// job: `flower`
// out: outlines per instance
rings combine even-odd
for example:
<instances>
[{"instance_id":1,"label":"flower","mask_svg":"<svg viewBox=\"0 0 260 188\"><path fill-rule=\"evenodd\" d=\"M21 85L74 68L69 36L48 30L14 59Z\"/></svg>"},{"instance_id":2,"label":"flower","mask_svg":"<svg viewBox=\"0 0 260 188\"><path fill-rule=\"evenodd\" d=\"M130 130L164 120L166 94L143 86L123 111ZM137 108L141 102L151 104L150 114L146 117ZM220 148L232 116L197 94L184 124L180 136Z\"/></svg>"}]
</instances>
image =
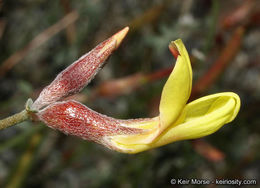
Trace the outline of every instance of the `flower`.
<instances>
[{"instance_id":1,"label":"flower","mask_svg":"<svg viewBox=\"0 0 260 188\"><path fill-rule=\"evenodd\" d=\"M218 93L200 98L187 104L187 102L190 96L192 87L192 71L189 56L184 45L180 39L170 43L169 48L173 55L177 60L173 70L164 86L161 97L158 116L153 118L139 119L121 120L106 116L92 110L80 103L72 100L59 102L56 101L69 94L79 91L90 80L88 75L81 74L89 69L85 70L78 69L74 70L72 65L62 72L63 78L66 82L62 86L67 88L66 84L71 83L71 76L67 77L65 73L70 74L70 71L77 75L77 79L85 81L78 85L69 85L69 89L62 89L61 93L59 89L54 90L49 88L56 88L57 81L55 81L42 91L45 92L36 100L39 111L37 114L38 119L44 122L50 127L61 131L67 134L77 136L87 140L94 141L107 147L114 150L125 153L136 153L177 141L182 140L199 138L214 133L225 124L231 122L236 116L240 108L240 99L237 94L230 92ZM100 44L103 51L107 54L100 59L93 61L98 64L92 71L97 72L100 62L103 62L110 53L117 47L114 41L117 36L116 34L112 39L108 39L105 45ZM116 42L120 43L127 31L123 29L123 35L119 33L122 37ZM87 67L91 67L92 61L86 60ZM95 74L93 72L90 77L92 79ZM74 72L80 70L80 75ZM60 75L54 80L60 80ZM49 95L56 96L48 99ZM39 109L45 105L45 108ZM88 78L80 78L85 76ZM58 90L58 94L54 93ZM109 44L109 47L105 46Z\"/></svg>"}]
</instances>

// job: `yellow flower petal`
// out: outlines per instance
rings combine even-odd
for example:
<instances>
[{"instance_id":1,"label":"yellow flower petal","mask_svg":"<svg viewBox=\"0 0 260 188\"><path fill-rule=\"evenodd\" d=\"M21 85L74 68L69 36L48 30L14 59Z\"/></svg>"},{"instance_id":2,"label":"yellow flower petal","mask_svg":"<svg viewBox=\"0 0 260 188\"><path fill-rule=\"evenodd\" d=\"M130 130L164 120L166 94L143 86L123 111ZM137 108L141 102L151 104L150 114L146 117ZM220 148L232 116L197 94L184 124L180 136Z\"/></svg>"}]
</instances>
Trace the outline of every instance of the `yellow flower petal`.
<instances>
[{"instance_id":1,"label":"yellow flower petal","mask_svg":"<svg viewBox=\"0 0 260 188\"><path fill-rule=\"evenodd\" d=\"M113 140L120 142L131 144L147 144L152 142L157 136L177 119L188 100L191 92L192 82L192 71L188 54L184 45L180 39L170 43L169 48L176 48L179 54L177 58L176 64L165 85L163 89L160 104L160 113L159 120L157 117L150 120L145 121L141 120L140 122L136 121L133 122L129 121L125 126L133 127L138 128L149 129L148 133L141 135L121 135L113 137ZM145 123L145 127L141 126Z\"/></svg>"},{"instance_id":2,"label":"yellow flower petal","mask_svg":"<svg viewBox=\"0 0 260 188\"><path fill-rule=\"evenodd\" d=\"M170 48L177 48L179 53L176 64L163 89L160 104L160 123L159 134L163 131L170 125L176 121L187 102L190 96L192 85L192 71L188 54L184 45L180 39L170 43Z\"/></svg>"},{"instance_id":3,"label":"yellow flower petal","mask_svg":"<svg viewBox=\"0 0 260 188\"><path fill-rule=\"evenodd\" d=\"M233 120L236 116L240 108L240 100L239 96L234 93L227 92L206 96L194 101L185 106L181 115L176 122L169 127L155 140L150 144L130 144L126 142L118 142L112 139L111 141L115 150L122 152L129 153L137 153L149 149L167 144L173 142L181 140L199 138L213 133L223 126L225 124Z\"/></svg>"},{"instance_id":4,"label":"yellow flower petal","mask_svg":"<svg viewBox=\"0 0 260 188\"><path fill-rule=\"evenodd\" d=\"M238 95L234 93L230 92L221 93L215 94L200 98L186 105L180 118L184 121L180 124L176 123L163 133L158 138L154 144L155 147L162 145L167 144L174 141L181 140L199 138L211 134L215 132L225 124L231 122L236 116L240 108L240 99Z\"/></svg>"}]
</instances>

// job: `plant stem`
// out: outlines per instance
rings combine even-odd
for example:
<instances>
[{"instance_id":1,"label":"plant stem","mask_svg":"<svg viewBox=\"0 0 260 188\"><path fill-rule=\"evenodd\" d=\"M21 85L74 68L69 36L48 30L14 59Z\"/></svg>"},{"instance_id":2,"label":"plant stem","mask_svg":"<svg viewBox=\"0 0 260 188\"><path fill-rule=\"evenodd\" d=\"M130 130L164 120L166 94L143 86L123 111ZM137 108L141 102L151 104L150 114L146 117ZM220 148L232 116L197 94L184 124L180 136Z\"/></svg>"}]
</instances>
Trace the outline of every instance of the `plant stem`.
<instances>
[{"instance_id":1,"label":"plant stem","mask_svg":"<svg viewBox=\"0 0 260 188\"><path fill-rule=\"evenodd\" d=\"M29 115L27 111L25 110L24 110L20 112L4 119L0 120L0 130L4 129L11 126L15 125L28 119L29 117Z\"/></svg>"}]
</instances>

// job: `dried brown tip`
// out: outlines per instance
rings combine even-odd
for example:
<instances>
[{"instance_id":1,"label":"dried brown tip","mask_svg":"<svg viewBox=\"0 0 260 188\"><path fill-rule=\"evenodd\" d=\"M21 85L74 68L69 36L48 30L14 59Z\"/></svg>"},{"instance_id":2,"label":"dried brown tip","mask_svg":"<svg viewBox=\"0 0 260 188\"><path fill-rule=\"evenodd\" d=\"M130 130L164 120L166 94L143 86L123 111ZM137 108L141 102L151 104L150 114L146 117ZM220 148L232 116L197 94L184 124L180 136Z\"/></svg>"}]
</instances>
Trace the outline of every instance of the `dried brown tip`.
<instances>
[{"instance_id":1,"label":"dried brown tip","mask_svg":"<svg viewBox=\"0 0 260 188\"><path fill-rule=\"evenodd\" d=\"M118 32L112 36L116 41L116 45L115 48L119 48L118 47L121 43L124 38L128 32L129 31L129 27L128 26Z\"/></svg>"},{"instance_id":2,"label":"dried brown tip","mask_svg":"<svg viewBox=\"0 0 260 188\"><path fill-rule=\"evenodd\" d=\"M174 41L170 42L169 46L168 46L170 51L176 60L179 54L180 55L178 50L174 42L172 42Z\"/></svg>"}]
</instances>

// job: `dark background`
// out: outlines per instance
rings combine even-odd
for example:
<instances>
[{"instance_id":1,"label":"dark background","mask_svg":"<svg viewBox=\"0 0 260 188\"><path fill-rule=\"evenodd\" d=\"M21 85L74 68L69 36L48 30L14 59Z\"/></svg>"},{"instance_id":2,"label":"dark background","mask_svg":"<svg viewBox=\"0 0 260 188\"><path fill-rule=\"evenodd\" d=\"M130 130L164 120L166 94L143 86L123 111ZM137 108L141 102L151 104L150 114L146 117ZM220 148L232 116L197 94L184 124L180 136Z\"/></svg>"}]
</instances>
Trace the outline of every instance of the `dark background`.
<instances>
[{"instance_id":1,"label":"dark background","mask_svg":"<svg viewBox=\"0 0 260 188\"><path fill-rule=\"evenodd\" d=\"M124 187L174 187L170 183L171 178L181 178L186 179L195 178L208 180L223 179L254 179L259 181L260 157L259 149L260 145L260 65L259 61L260 43L260 33L259 26L260 14L259 3L255 0L232 0L228 1L208 0L188 0L184 1L156 0L145 1L129 0L109 0L105 1L67 0L54 1L48 0L0 0L0 119L4 118L22 110L26 101L30 97L35 100L42 88L51 82L58 73L82 55L125 26L130 26L130 31L122 44L91 83L75 98L99 112L113 117L125 119L143 117L152 117L158 113L158 103L161 91L174 61L168 49L169 42L181 38L189 52L193 68L193 99L209 94L226 91L236 92L241 98L242 106L237 118L214 134L199 140L189 141L181 141L135 155L123 154L108 150L102 146L54 131L41 123L28 121L0 132L0 187ZM125 83L124 88L119 89L112 83L108 89L101 86L109 80L124 78L133 75L128 79L136 81ZM134 79L137 73L153 78L146 82ZM76 11L64 20L60 22L70 11ZM206 187L216 187L212 183ZM205 85L205 80L211 81Z\"/></svg>"}]
</instances>

